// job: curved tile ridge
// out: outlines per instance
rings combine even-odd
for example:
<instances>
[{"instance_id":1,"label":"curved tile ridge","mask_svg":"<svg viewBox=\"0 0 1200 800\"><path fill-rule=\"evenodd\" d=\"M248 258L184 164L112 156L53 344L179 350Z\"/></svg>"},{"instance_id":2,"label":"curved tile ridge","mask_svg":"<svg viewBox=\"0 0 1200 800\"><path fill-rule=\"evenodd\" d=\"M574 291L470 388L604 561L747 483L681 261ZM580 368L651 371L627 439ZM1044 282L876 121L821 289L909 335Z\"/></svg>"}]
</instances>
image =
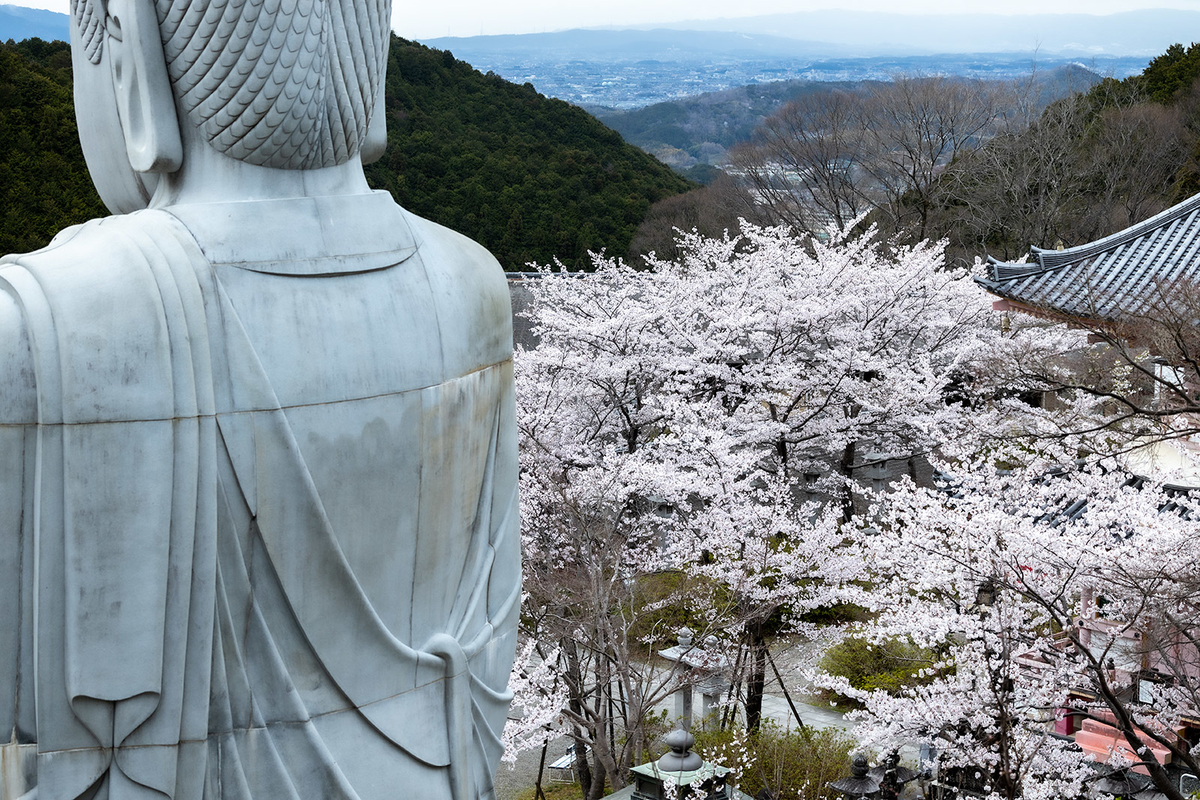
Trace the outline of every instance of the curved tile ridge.
<instances>
[{"instance_id":1,"label":"curved tile ridge","mask_svg":"<svg viewBox=\"0 0 1200 800\"><path fill-rule=\"evenodd\" d=\"M976 279L981 284L989 287L1038 275L1092 259L1126 245L1131 245L1141 239L1148 240L1137 244L1158 242L1160 246L1167 244L1161 237L1165 236L1173 240L1200 238L1200 193L1137 224L1095 241L1062 250L1030 247L1032 260L1024 263L1001 261L992 257L987 257L988 277ZM1172 252L1177 251L1179 243L1173 241L1165 250ZM1134 259L1140 261L1146 255L1139 252ZM1131 250L1141 249L1136 244Z\"/></svg>"},{"instance_id":2,"label":"curved tile ridge","mask_svg":"<svg viewBox=\"0 0 1200 800\"><path fill-rule=\"evenodd\" d=\"M1110 235L1086 244L1060 250L1031 247L1031 255L1038 259L1042 268L1049 269L1089 257L1143 237L1166 225L1200 210L1200 193L1141 222Z\"/></svg>"},{"instance_id":3,"label":"curved tile ridge","mask_svg":"<svg viewBox=\"0 0 1200 800\"><path fill-rule=\"evenodd\" d=\"M990 258L988 262L992 281L1007 281L1031 276L1046 270L1038 261L1021 263L1003 262Z\"/></svg>"}]
</instances>

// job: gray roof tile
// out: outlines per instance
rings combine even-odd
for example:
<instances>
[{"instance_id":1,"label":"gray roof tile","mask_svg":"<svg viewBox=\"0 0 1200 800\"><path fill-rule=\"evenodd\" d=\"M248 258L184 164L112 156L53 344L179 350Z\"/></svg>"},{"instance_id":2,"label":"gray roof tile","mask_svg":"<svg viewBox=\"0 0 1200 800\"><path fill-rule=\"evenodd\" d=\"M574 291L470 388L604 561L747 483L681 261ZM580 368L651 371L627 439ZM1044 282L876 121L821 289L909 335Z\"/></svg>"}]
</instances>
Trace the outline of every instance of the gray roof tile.
<instances>
[{"instance_id":1,"label":"gray roof tile","mask_svg":"<svg viewBox=\"0 0 1200 800\"><path fill-rule=\"evenodd\" d=\"M1079 318L1112 319L1144 313L1151 307L1156 288L1200 279L1200 194L1153 217L1119 232L1090 243L1060 251L1032 247L1028 263L1007 263L988 258L988 276L976 280L995 295L1056 314Z\"/></svg>"}]
</instances>

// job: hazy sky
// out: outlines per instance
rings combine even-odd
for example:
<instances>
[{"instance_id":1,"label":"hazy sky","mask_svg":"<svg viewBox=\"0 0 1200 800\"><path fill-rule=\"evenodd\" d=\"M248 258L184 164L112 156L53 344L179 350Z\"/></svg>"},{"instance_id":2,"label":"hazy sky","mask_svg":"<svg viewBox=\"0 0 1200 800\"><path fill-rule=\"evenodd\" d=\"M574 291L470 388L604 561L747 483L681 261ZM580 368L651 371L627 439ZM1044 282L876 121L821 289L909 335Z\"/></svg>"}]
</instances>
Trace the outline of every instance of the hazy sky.
<instances>
[{"instance_id":1,"label":"hazy sky","mask_svg":"<svg viewBox=\"0 0 1200 800\"><path fill-rule=\"evenodd\" d=\"M991 12L995 13L1107 13L1148 8L1170 8L1200 10L1200 0L1005 0L989 3L954 0L831 0L740 0L732 4L727 0L432 0L416 3L393 0L393 27L400 36L417 39L486 34L540 32L576 27L637 24L752 15L837 7L865 11L897 11L913 13ZM0 0L6 3L46 8L66 14L69 0ZM810 38L820 40L819 31Z\"/></svg>"}]
</instances>

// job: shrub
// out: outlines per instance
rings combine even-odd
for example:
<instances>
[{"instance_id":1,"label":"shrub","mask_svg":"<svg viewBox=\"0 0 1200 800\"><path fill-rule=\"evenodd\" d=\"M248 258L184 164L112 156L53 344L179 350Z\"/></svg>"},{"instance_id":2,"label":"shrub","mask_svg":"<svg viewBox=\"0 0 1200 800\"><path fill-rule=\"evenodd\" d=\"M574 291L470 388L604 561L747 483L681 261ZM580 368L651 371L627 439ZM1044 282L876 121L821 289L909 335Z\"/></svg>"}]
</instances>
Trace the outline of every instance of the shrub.
<instances>
[{"instance_id":1,"label":"shrub","mask_svg":"<svg viewBox=\"0 0 1200 800\"><path fill-rule=\"evenodd\" d=\"M851 637L830 648L825 654L820 663L821 668L829 674L846 678L853 688L864 691L883 690L894 695L904 688L926 682L926 678L917 677L920 670L931 668L937 659L933 652L919 647L908 641L893 639L884 644L873 644L862 638ZM843 702L855 704L853 700L836 694L836 699Z\"/></svg>"},{"instance_id":2,"label":"shrub","mask_svg":"<svg viewBox=\"0 0 1200 800\"><path fill-rule=\"evenodd\" d=\"M850 752L855 743L844 731L828 728L819 730L811 728L785 731L767 720L755 735L747 735L742 728L733 728L722 731L697 731L694 750L707 760L729 767L740 774L736 782L741 791L753 797L768 788L779 797L790 797L802 800L833 800L839 794L828 787L828 783L848 774Z\"/></svg>"}]
</instances>

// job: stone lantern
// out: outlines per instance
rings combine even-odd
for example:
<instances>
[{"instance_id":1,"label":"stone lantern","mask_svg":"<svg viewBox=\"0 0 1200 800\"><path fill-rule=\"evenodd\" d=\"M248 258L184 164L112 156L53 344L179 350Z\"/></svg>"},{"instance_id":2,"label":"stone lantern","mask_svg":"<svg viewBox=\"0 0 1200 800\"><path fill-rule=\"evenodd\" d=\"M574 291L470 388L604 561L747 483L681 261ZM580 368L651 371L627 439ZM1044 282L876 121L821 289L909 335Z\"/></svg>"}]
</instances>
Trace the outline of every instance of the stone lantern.
<instances>
[{"instance_id":1,"label":"stone lantern","mask_svg":"<svg viewBox=\"0 0 1200 800\"><path fill-rule=\"evenodd\" d=\"M632 768L633 783L610 796L609 800L665 800L671 796L684 800L752 800L749 796L730 786L726 779L730 771L727 767L707 762L698 754L690 750L696 739L684 729L677 729L664 738L670 750L658 760ZM667 784L671 785L673 791L665 790Z\"/></svg>"},{"instance_id":2,"label":"stone lantern","mask_svg":"<svg viewBox=\"0 0 1200 800\"><path fill-rule=\"evenodd\" d=\"M868 777L876 781L880 787L879 796L881 800L897 800L904 792L905 786L918 777L918 773L899 764L900 759L898 750L893 750L884 760L881 764L869 770Z\"/></svg>"},{"instance_id":3,"label":"stone lantern","mask_svg":"<svg viewBox=\"0 0 1200 800\"><path fill-rule=\"evenodd\" d=\"M861 800L861 798L874 797L878 795L880 788L880 783L869 775L869 765L866 756L860 753L853 757L851 767L851 776L831 782L829 787L840 793L848 800Z\"/></svg>"},{"instance_id":4,"label":"stone lantern","mask_svg":"<svg viewBox=\"0 0 1200 800\"><path fill-rule=\"evenodd\" d=\"M728 682L724 676L730 666L728 658L716 654L717 644L715 637L707 637L702 648L695 645L692 631L684 626L678 633L676 645L659 651L659 655L673 664L673 669L678 671L680 684L674 695L675 701L674 722L686 730L691 729L694 713L694 689L699 689L702 697L700 712L701 725L711 713L728 687Z\"/></svg>"}]
</instances>

